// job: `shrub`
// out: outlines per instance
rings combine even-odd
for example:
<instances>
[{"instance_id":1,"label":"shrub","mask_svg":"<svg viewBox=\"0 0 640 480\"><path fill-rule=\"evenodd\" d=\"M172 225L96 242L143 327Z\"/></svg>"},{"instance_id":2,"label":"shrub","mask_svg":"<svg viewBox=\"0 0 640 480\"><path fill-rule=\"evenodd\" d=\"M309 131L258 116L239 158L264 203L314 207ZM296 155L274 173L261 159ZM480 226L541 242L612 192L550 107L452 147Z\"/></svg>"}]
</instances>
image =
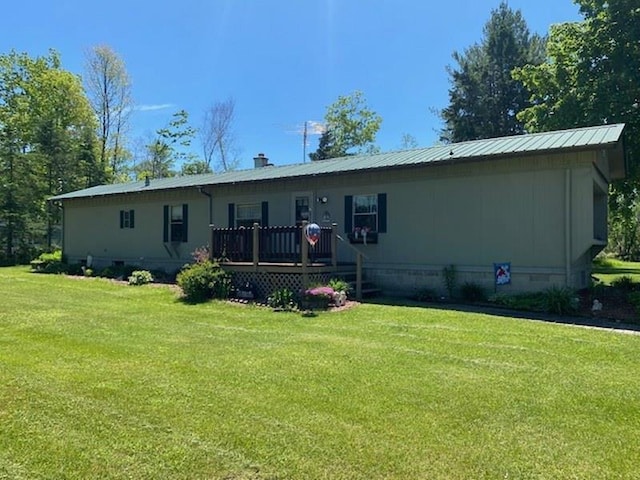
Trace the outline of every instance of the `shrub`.
<instances>
[{"instance_id":1,"label":"shrub","mask_svg":"<svg viewBox=\"0 0 640 480\"><path fill-rule=\"evenodd\" d=\"M552 313L561 315L570 313L576 311L578 307L579 300L571 289L567 287L560 287L554 286L547 289L542 292L542 306L544 311L548 313Z\"/></svg>"},{"instance_id":2,"label":"shrub","mask_svg":"<svg viewBox=\"0 0 640 480\"><path fill-rule=\"evenodd\" d=\"M278 309L288 311L293 310L296 303L294 298L294 294L287 288L283 288L273 292L267 299L267 303L270 307L274 309Z\"/></svg>"},{"instance_id":3,"label":"shrub","mask_svg":"<svg viewBox=\"0 0 640 480\"><path fill-rule=\"evenodd\" d=\"M476 302L485 301L487 297L484 288L478 284L470 282L467 282L462 285L460 292L461 296L464 301L471 302Z\"/></svg>"},{"instance_id":4,"label":"shrub","mask_svg":"<svg viewBox=\"0 0 640 480\"><path fill-rule=\"evenodd\" d=\"M344 292L348 295L351 290L351 285L346 281L342 279L337 278L333 278L329 280L328 285L331 288L336 292Z\"/></svg>"},{"instance_id":5,"label":"shrub","mask_svg":"<svg viewBox=\"0 0 640 480\"><path fill-rule=\"evenodd\" d=\"M611 281L611 286L615 287L628 292L635 290L638 285L630 276L625 275L616 278Z\"/></svg>"},{"instance_id":6,"label":"shrub","mask_svg":"<svg viewBox=\"0 0 640 480\"><path fill-rule=\"evenodd\" d=\"M207 261L206 262L198 263L185 266L177 276L177 283L183 291L184 296L187 301L196 303L205 301L212 298L228 298L232 287L231 280L228 274L221 269L218 264Z\"/></svg>"},{"instance_id":7,"label":"shrub","mask_svg":"<svg viewBox=\"0 0 640 480\"><path fill-rule=\"evenodd\" d=\"M62 260L62 250L56 250L52 252L45 252L41 254L35 259L30 262L31 268L35 271L46 273L64 273L65 269Z\"/></svg>"},{"instance_id":8,"label":"shrub","mask_svg":"<svg viewBox=\"0 0 640 480\"><path fill-rule=\"evenodd\" d=\"M629 302L633 307L635 309L636 313L640 314L640 292L636 291L629 293L627 298Z\"/></svg>"},{"instance_id":9,"label":"shrub","mask_svg":"<svg viewBox=\"0 0 640 480\"><path fill-rule=\"evenodd\" d=\"M84 271L84 276L88 277L92 277L94 274L94 273L93 269L89 268L86 268Z\"/></svg>"},{"instance_id":10,"label":"shrub","mask_svg":"<svg viewBox=\"0 0 640 480\"><path fill-rule=\"evenodd\" d=\"M457 273L454 265L450 265L449 267L444 267L442 272L444 281L449 297L449 298L453 298L453 294L457 284Z\"/></svg>"},{"instance_id":11,"label":"shrub","mask_svg":"<svg viewBox=\"0 0 640 480\"><path fill-rule=\"evenodd\" d=\"M78 276L86 275L85 271L86 269L83 270L83 266L82 265L78 263L73 263L75 264L67 264L65 269L67 274L69 275Z\"/></svg>"},{"instance_id":12,"label":"shrub","mask_svg":"<svg viewBox=\"0 0 640 480\"><path fill-rule=\"evenodd\" d=\"M439 297L436 291L428 288L424 288L416 293L415 300L422 302L431 302L438 301Z\"/></svg>"},{"instance_id":13,"label":"shrub","mask_svg":"<svg viewBox=\"0 0 640 480\"><path fill-rule=\"evenodd\" d=\"M193 259L195 263L204 263L210 260L210 251L208 246L203 246L195 249L191 254Z\"/></svg>"},{"instance_id":14,"label":"shrub","mask_svg":"<svg viewBox=\"0 0 640 480\"><path fill-rule=\"evenodd\" d=\"M304 309L326 309L333 300L334 298L335 292L331 287L325 286L316 286L303 291L301 295L301 307Z\"/></svg>"},{"instance_id":15,"label":"shrub","mask_svg":"<svg viewBox=\"0 0 640 480\"><path fill-rule=\"evenodd\" d=\"M150 283L154 281L152 274L146 270L137 270L132 272L128 279L128 284L136 286L143 285Z\"/></svg>"},{"instance_id":16,"label":"shrub","mask_svg":"<svg viewBox=\"0 0 640 480\"><path fill-rule=\"evenodd\" d=\"M129 278L133 272L137 270L141 270L140 266L130 265L113 265L104 268L100 271L99 276L101 277L113 279L120 279L124 280Z\"/></svg>"}]
</instances>

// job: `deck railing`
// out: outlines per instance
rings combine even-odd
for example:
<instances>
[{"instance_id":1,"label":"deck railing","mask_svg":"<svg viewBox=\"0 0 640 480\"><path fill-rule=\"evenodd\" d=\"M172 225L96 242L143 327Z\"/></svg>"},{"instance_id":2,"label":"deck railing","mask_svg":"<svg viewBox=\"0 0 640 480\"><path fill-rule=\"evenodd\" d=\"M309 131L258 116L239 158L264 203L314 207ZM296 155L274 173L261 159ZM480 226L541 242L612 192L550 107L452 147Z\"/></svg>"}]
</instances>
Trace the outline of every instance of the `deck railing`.
<instances>
[{"instance_id":1,"label":"deck railing","mask_svg":"<svg viewBox=\"0 0 640 480\"><path fill-rule=\"evenodd\" d=\"M324 262L333 264L337 263L337 253L335 247L335 229L331 227L321 227L319 239L314 246L310 246L304 236L304 226L285 226L263 227L255 223L253 227L225 228L219 228L211 227L211 255L213 259L231 262L250 262L257 264L262 262L275 263L298 263L302 264L318 262Z\"/></svg>"}]
</instances>

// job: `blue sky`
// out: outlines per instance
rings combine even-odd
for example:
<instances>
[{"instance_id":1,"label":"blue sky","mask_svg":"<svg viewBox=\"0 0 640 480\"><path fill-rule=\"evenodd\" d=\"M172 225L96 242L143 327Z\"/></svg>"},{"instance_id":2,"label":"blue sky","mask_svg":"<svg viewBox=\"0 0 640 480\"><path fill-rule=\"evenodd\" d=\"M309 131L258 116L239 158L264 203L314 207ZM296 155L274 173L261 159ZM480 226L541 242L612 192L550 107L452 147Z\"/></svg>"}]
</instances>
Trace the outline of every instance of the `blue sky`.
<instances>
[{"instance_id":1,"label":"blue sky","mask_svg":"<svg viewBox=\"0 0 640 480\"><path fill-rule=\"evenodd\" d=\"M133 95L138 108L132 117L131 138L141 137L164 126L178 109L188 110L193 127L198 127L206 106L232 96L236 103L236 137L242 151L240 168L250 168L254 154L264 152L275 165L303 162L301 127L305 121L321 121L327 108L338 96L361 90L370 108L382 116L383 120L376 144L384 151L399 149L403 134L411 134L422 147L436 143L441 123L432 110L446 107L449 84L445 66L453 64L451 55L482 39L482 29L500 0L430 2L426 0L137 0L101 2L82 0L59 0L34 2L15 2L5 8L0 33L0 54L13 49L33 55L45 55L50 47L60 52L64 68L82 75L86 51L96 45L110 45L124 61L133 83ZM521 10L531 30L545 35L550 24L581 19L577 6L570 0L509 0L509 7ZM317 149L317 136L310 136L307 152ZM198 141L193 148L199 153Z\"/></svg>"}]
</instances>

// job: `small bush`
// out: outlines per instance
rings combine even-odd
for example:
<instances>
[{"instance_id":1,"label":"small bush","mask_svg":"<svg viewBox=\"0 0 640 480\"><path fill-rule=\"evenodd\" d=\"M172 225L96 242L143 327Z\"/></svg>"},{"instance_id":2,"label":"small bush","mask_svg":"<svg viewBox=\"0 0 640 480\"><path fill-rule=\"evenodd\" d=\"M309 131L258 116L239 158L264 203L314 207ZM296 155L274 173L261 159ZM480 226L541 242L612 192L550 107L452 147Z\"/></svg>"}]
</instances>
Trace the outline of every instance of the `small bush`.
<instances>
[{"instance_id":1,"label":"small bush","mask_svg":"<svg viewBox=\"0 0 640 480\"><path fill-rule=\"evenodd\" d=\"M640 292L636 291L629 293L627 298L629 302L633 307L635 309L636 313L640 314Z\"/></svg>"},{"instance_id":2,"label":"small bush","mask_svg":"<svg viewBox=\"0 0 640 480\"><path fill-rule=\"evenodd\" d=\"M93 269L89 268L86 268L84 271L84 276L88 277L92 277L94 274L94 273Z\"/></svg>"},{"instance_id":3,"label":"small bush","mask_svg":"<svg viewBox=\"0 0 640 480\"><path fill-rule=\"evenodd\" d=\"M293 310L296 304L295 300L294 295L290 290L286 288L282 288L273 292L267 299L267 303L271 308L276 309L288 311Z\"/></svg>"},{"instance_id":4,"label":"small bush","mask_svg":"<svg viewBox=\"0 0 640 480\"><path fill-rule=\"evenodd\" d=\"M616 278L610 282L612 287L618 288L627 292L635 291L638 286L638 284L629 276L624 275Z\"/></svg>"},{"instance_id":5,"label":"small bush","mask_svg":"<svg viewBox=\"0 0 640 480\"><path fill-rule=\"evenodd\" d=\"M330 287L336 292L344 292L348 295L351 289L351 285L346 281L342 279L337 278L333 278L329 280L328 285Z\"/></svg>"},{"instance_id":6,"label":"small bush","mask_svg":"<svg viewBox=\"0 0 640 480\"><path fill-rule=\"evenodd\" d=\"M195 249L191 254L193 259L195 263L204 263L210 260L210 251L208 246L203 246Z\"/></svg>"},{"instance_id":7,"label":"small bush","mask_svg":"<svg viewBox=\"0 0 640 480\"><path fill-rule=\"evenodd\" d=\"M423 302L434 302L439 300L440 298L435 290L427 288L424 288L416 293L414 298L418 301Z\"/></svg>"},{"instance_id":8,"label":"small bush","mask_svg":"<svg viewBox=\"0 0 640 480\"><path fill-rule=\"evenodd\" d=\"M463 300L469 302L476 302L485 301L487 297L484 288L478 284L470 282L465 282L460 289L460 293Z\"/></svg>"},{"instance_id":9,"label":"small bush","mask_svg":"<svg viewBox=\"0 0 640 480\"><path fill-rule=\"evenodd\" d=\"M451 265L443 268L442 273L444 281L449 297L449 298L453 298L454 292L457 285L457 272L454 265Z\"/></svg>"},{"instance_id":10,"label":"small bush","mask_svg":"<svg viewBox=\"0 0 640 480\"><path fill-rule=\"evenodd\" d=\"M148 284L154 281L152 274L146 270L137 270L132 272L128 279L128 284L136 286Z\"/></svg>"},{"instance_id":11,"label":"small bush","mask_svg":"<svg viewBox=\"0 0 640 480\"><path fill-rule=\"evenodd\" d=\"M553 286L547 289L542 292L542 305L544 312L551 313L562 315L576 311L579 305L579 300L570 288Z\"/></svg>"},{"instance_id":12,"label":"small bush","mask_svg":"<svg viewBox=\"0 0 640 480\"><path fill-rule=\"evenodd\" d=\"M100 272L99 276L104 278L124 280L128 279L134 271L141 270L140 266L130 265L114 265L103 268Z\"/></svg>"},{"instance_id":13,"label":"small bush","mask_svg":"<svg viewBox=\"0 0 640 480\"><path fill-rule=\"evenodd\" d=\"M65 267L65 273L69 275L77 276L81 276L85 275L85 272L82 265L78 263L73 263L75 264L66 264Z\"/></svg>"},{"instance_id":14,"label":"small bush","mask_svg":"<svg viewBox=\"0 0 640 480\"><path fill-rule=\"evenodd\" d=\"M335 292L331 287L325 286L316 286L303 291L301 294L300 303L302 309L308 310L323 309L321 310L327 309L334 299Z\"/></svg>"},{"instance_id":15,"label":"small bush","mask_svg":"<svg viewBox=\"0 0 640 480\"><path fill-rule=\"evenodd\" d=\"M62 261L62 250L56 250L52 252L44 252L30 262L31 267L35 271L46 273L64 273L65 268Z\"/></svg>"},{"instance_id":16,"label":"small bush","mask_svg":"<svg viewBox=\"0 0 640 480\"><path fill-rule=\"evenodd\" d=\"M207 261L206 262L198 263L185 266L177 276L177 283L183 291L184 296L187 301L196 303L205 301L212 298L228 298L232 288L231 280L228 274L221 269L218 264Z\"/></svg>"}]
</instances>

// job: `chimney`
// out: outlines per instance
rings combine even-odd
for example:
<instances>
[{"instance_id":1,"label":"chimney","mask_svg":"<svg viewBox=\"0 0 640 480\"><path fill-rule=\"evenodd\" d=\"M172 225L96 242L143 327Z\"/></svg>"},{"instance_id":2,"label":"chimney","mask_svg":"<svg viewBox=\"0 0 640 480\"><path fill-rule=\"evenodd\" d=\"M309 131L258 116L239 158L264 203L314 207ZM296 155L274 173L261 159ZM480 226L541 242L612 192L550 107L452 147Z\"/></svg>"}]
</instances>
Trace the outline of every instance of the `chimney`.
<instances>
[{"instance_id":1,"label":"chimney","mask_svg":"<svg viewBox=\"0 0 640 480\"><path fill-rule=\"evenodd\" d=\"M258 154L254 159L254 164L255 168L261 168L265 167L269 165L268 160L268 158L263 154L265 153L258 153Z\"/></svg>"},{"instance_id":2,"label":"chimney","mask_svg":"<svg viewBox=\"0 0 640 480\"><path fill-rule=\"evenodd\" d=\"M145 175L145 187L148 187L150 184L150 179L148 175Z\"/></svg>"}]
</instances>

